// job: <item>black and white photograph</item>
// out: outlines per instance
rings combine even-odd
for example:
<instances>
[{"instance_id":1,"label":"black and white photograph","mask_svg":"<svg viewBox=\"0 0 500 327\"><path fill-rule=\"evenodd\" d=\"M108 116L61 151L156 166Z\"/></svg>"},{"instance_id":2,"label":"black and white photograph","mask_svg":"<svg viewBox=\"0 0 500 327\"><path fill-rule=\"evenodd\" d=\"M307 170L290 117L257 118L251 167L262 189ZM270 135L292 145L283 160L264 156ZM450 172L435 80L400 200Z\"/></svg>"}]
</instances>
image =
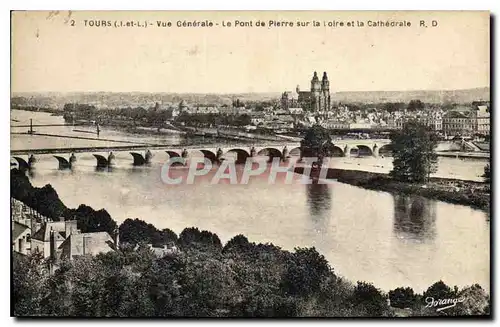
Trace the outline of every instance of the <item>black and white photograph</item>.
<instances>
[{"instance_id":1,"label":"black and white photograph","mask_svg":"<svg viewBox=\"0 0 500 327\"><path fill-rule=\"evenodd\" d=\"M11 14L10 157L11 282L10 297L11 316L21 318L341 318L491 318L491 153L490 38L492 17L489 11L68 11L14 10Z\"/></svg>"}]
</instances>

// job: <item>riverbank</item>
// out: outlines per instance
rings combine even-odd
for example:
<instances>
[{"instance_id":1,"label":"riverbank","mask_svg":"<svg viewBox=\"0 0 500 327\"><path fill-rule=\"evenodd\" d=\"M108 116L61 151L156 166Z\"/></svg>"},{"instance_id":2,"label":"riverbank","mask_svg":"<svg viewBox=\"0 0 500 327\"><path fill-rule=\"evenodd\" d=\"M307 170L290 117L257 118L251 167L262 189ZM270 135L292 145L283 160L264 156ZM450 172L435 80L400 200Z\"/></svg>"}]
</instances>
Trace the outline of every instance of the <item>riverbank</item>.
<instances>
[{"instance_id":1,"label":"riverbank","mask_svg":"<svg viewBox=\"0 0 500 327\"><path fill-rule=\"evenodd\" d=\"M490 190L490 185L486 183L442 178L431 178L428 184L414 184L401 182L393 179L387 174L355 170L348 170L329 168L327 174L327 179L335 179L339 182L372 190L401 194L422 196L431 199L456 204L465 205L489 212L491 199ZM304 167L296 167L295 172L299 174L304 174Z\"/></svg>"}]
</instances>

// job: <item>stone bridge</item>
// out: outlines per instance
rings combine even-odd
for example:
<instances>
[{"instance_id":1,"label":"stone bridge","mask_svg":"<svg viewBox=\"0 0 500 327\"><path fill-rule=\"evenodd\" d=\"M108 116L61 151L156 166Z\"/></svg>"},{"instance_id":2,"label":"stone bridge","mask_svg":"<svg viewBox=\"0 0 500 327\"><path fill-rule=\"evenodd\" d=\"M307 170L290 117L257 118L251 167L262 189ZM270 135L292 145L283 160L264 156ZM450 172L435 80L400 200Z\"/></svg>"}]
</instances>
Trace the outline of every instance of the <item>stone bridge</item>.
<instances>
[{"instance_id":1,"label":"stone bridge","mask_svg":"<svg viewBox=\"0 0 500 327\"><path fill-rule=\"evenodd\" d=\"M27 169L36 162L35 154L53 154L61 169L71 168L76 159L75 153L89 152L93 154L97 161L97 167L106 167L111 165L116 153L129 151L134 165L143 165L149 163L155 152L164 151L171 157L184 157L188 159L195 157L204 157L213 161L232 158L238 163L244 163L248 157L262 156L283 158L287 156L294 156L301 157L300 142L278 142L266 144L257 144L211 145L191 145L182 147L178 145L126 146L83 148L40 149L11 151L20 168ZM334 140L331 150L334 157L355 156L376 156L390 153L390 141L385 139L379 140L369 140ZM64 154L59 156L54 154ZM28 158L20 157L22 155Z\"/></svg>"},{"instance_id":2,"label":"stone bridge","mask_svg":"<svg viewBox=\"0 0 500 327\"><path fill-rule=\"evenodd\" d=\"M282 157L285 151L287 156L294 156L301 157L300 142L291 143L270 144L260 145L248 145L244 146L238 145L233 146L209 147L198 147L172 148L166 151L172 157L181 157L184 150L187 151L188 158L192 156L203 156L212 160L217 159L217 153L221 151L223 159L231 156L236 158L237 162L245 162L247 157L258 156ZM331 149L334 157L365 156L376 156L390 153L390 140L340 140L334 141Z\"/></svg>"}]
</instances>

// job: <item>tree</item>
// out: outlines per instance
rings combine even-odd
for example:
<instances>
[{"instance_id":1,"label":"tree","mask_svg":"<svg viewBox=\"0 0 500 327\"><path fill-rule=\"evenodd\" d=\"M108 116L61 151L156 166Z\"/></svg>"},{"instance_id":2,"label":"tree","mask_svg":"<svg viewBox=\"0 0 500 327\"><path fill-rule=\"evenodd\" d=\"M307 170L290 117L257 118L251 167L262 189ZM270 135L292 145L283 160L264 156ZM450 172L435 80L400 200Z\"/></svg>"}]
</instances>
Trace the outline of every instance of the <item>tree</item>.
<instances>
[{"instance_id":1,"label":"tree","mask_svg":"<svg viewBox=\"0 0 500 327\"><path fill-rule=\"evenodd\" d=\"M437 147L438 139L437 134L433 132L430 128L416 121L409 121L404 125L402 130L391 134L391 146L393 150L393 169L390 173L391 176L398 180L406 182L414 182L418 183L427 182L431 174L437 170L437 162L438 158L435 149Z\"/></svg>"},{"instance_id":2,"label":"tree","mask_svg":"<svg viewBox=\"0 0 500 327\"><path fill-rule=\"evenodd\" d=\"M12 257L12 305L13 314L16 316L35 316L43 313L42 304L46 291L46 283L48 276L47 269L43 269L45 264L43 257L39 252L32 255L24 256L14 253Z\"/></svg>"},{"instance_id":3,"label":"tree","mask_svg":"<svg viewBox=\"0 0 500 327\"><path fill-rule=\"evenodd\" d=\"M389 102L381 104L381 106L383 111L392 112L398 111L404 109L405 105L403 102Z\"/></svg>"},{"instance_id":4,"label":"tree","mask_svg":"<svg viewBox=\"0 0 500 327\"><path fill-rule=\"evenodd\" d=\"M239 235L234 236L231 240L229 240L223 248L223 253L229 252L232 251L243 253L247 251L251 248L251 245L248 240L244 235L239 234Z\"/></svg>"},{"instance_id":5,"label":"tree","mask_svg":"<svg viewBox=\"0 0 500 327\"><path fill-rule=\"evenodd\" d=\"M376 287L369 283L362 282L358 282L351 297L351 303L356 307L361 308L364 315L373 317L376 316L381 316L385 313L388 308L387 302L384 296Z\"/></svg>"},{"instance_id":6,"label":"tree","mask_svg":"<svg viewBox=\"0 0 500 327\"><path fill-rule=\"evenodd\" d=\"M154 225L150 224L138 219L127 219L119 226L120 234L120 238L121 242L125 243L136 244L143 242L150 244L157 245L165 245L171 242L177 242L177 236L174 232L169 229L158 230Z\"/></svg>"},{"instance_id":7,"label":"tree","mask_svg":"<svg viewBox=\"0 0 500 327\"><path fill-rule=\"evenodd\" d=\"M100 232L104 231L113 236L117 226L116 222L114 221L106 210L102 209L95 211L92 207L82 204L76 209L69 210L67 214L68 218L77 220L77 224L78 228L84 233L93 232Z\"/></svg>"},{"instance_id":8,"label":"tree","mask_svg":"<svg viewBox=\"0 0 500 327\"><path fill-rule=\"evenodd\" d=\"M421 110L425 108L425 104L420 100L416 99L418 100L411 100L408 105L407 109L410 111L414 111Z\"/></svg>"},{"instance_id":9,"label":"tree","mask_svg":"<svg viewBox=\"0 0 500 327\"><path fill-rule=\"evenodd\" d=\"M456 297L457 293L456 290L453 290L447 285L442 281L440 280L429 287L423 294L422 300L425 302L427 297L430 297L436 300L443 299L448 299Z\"/></svg>"},{"instance_id":10,"label":"tree","mask_svg":"<svg viewBox=\"0 0 500 327\"><path fill-rule=\"evenodd\" d=\"M326 156L330 156L330 152L332 141L330 135L326 129L319 125L314 125L306 131L304 138L301 142L301 157L315 157L320 158L320 160Z\"/></svg>"},{"instance_id":11,"label":"tree","mask_svg":"<svg viewBox=\"0 0 500 327\"><path fill-rule=\"evenodd\" d=\"M198 247L204 247L208 249L222 250L222 246L221 242L219 238L216 234L205 230L201 231L197 228L192 227L190 228L186 228L180 233L178 242L181 248Z\"/></svg>"},{"instance_id":12,"label":"tree","mask_svg":"<svg viewBox=\"0 0 500 327\"><path fill-rule=\"evenodd\" d=\"M295 296L306 296L318 292L322 281L331 271L328 263L324 256L318 253L314 247L312 248L296 248L294 253L290 257L286 265L287 267L283 282L283 287L286 293Z\"/></svg>"},{"instance_id":13,"label":"tree","mask_svg":"<svg viewBox=\"0 0 500 327\"><path fill-rule=\"evenodd\" d=\"M490 183L491 181L491 171L490 164L487 164L484 168L484 174L481 176L485 178L484 179L485 183Z\"/></svg>"},{"instance_id":14,"label":"tree","mask_svg":"<svg viewBox=\"0 0 500 327\"><path fill-rule=\"evenodd\" d=\"M406 308L410 308L417 302L417 298L412 288L408 287L404 288L400 287L393 290L389 291L388 295L389 295L390 302L392 307L404 309Z\"/></svg>"},{"instance_id":15,"label":"tree","mask_svg":"<svg viewBox=\"0 0 500 327\"><path fill-rule=\"evenodd\" d=\"M252 124L251 123L251 117L247 114L241 114L243 115L239 115L236 117L234 125L239 126L243 126Z\"/></svg>"},{"instance_id":16,"label":"tree","mask_svg":"<svg viewBox=\"0 0 500 327\"><path fill-rule=\"evenodd\" d=\"M33 206L39 213L56 221L59 221L61 216L63 216L68 209L60 199L57 193L53 187L49 184L48 184L41 188L35 188L33 195L32 201Z\"/></svg>"}]
</instances>

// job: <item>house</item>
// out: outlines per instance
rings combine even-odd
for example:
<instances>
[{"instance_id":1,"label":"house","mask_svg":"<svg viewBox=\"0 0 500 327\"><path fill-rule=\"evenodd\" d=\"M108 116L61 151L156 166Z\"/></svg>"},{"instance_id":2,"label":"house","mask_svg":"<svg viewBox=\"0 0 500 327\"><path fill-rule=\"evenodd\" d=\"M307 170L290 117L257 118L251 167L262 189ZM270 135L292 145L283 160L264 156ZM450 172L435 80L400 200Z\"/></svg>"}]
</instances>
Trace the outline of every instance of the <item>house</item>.
<instances>
[{"instance_id":1,"label":"house","mask_svg":"<svg viewBox=\"0 0 500 327\"><path fill-rule=\"evenodd\" d=\"M354 123L349 124L349 128L352 129L368 129L372 128L372 124L368 122L359 121Z\"/></svg>"},{"instance_id":2,"label":"house","mask_svg":"<svg viewBox=\"0 0 500 327\"><path fill-rule=\"evenodd\" d=\"M288 108L289 113L292 115L299 115L304 113L303 109L299 107L297 108L291 107L293 108Z\"/></svg>"},{"instance_id":3,"label":"house","mask_svg":"<svg viewBox=\"0 0 500 327\"><path fill-rule=\"evenodd\" d=\"M349 123L344 122L335 120L328 120L326 121L321 123L321 126L325 127L323 128L338 129L349 129L350 126Z\"/></svg>"},{"instance_id":4,"label":"house","mask_svg":"<svg viewBox=\"0 0 500 327\"><path fill-rule=\"evenodd\" d=\"M69 235L79 232L77 228L77 220L73 220L69 221L47 222L42 224L41 228L32 235L31 240L31 252L36 251L42 253L43 257L47 258L54 254L53 252L58 248Z\"/></svg>"},{"instance_id":5,"label":"house","mask_svg":"<svg viewBox=\"0 0 500 327\"><path fill-rule=\"evenodd\" d=\"M442 123L443 131L448 135L471 135L475 128L475 120L470 109L468 110L454 110L449 112L444 115Z\"/></svg>"},{"instance_id":6,"label":"house","mask_svg":"<svg viewBox=\"0 0 500 327\"><path fill-rule=\"evenodd\" d=\"M31 240L31 252L38 252L42 254L44 258L52 258L56 260L63 259L72 259L76 256L89 255L96 255L99 253L105 253L117 249L118 245L118 232L115 233L114 239L106 232L97 232L83 233L77 228L77 220L70 221L48 222L43 224L39 230L32 235Z\"/></svg>"},{"instance_id":7,"label":"house","mask_svg":"<svg viewBox=\"0 0 500 327\"><path fill-rule=\"evenodd\" d=\"M490 113L488 107L485 105L479 105L481 106L477 106L478 110L473 112L473 116L475 119L474 128L476 133L484 135L490 135Z\"/></svg>"},{"instance_id":8,"label":"house","mask_svg":"<svg viewBox=\"0 0 500 327\"><path fill-rule=\"evenodd\" d=\"M96 255L100 253L105 253L116 250L115 242L107 232L94 232L90 233L80 233L70 234L57 249L57 258L62 260L67 259L72 259L76 256L91 255Z\"/></svg>"},{"instance_id":9,"label":"house","mask_svg":"<svg viewBox=\"0 0 500 327\"><path fill-rule=\"evenodd\" d=\"M180 251L178 249L176 246L173 242L171 242L167 245L163 245L162 247L158 247L154 246L151 244L146 244L156 257L164 257L165 255L176 254Z\"/></svg>"},{"instance_id":10,"label":"house","mask_svg":"<svg viewBox=\"0 0 500 327\"><path fill-rule=\"evenodd\" d=\"M13 251L23 254L26 254L30 252L31 242L31 227L25 224L21 223L17 221L12 221L12 241Z\"/></svg>"}]
</instances>

